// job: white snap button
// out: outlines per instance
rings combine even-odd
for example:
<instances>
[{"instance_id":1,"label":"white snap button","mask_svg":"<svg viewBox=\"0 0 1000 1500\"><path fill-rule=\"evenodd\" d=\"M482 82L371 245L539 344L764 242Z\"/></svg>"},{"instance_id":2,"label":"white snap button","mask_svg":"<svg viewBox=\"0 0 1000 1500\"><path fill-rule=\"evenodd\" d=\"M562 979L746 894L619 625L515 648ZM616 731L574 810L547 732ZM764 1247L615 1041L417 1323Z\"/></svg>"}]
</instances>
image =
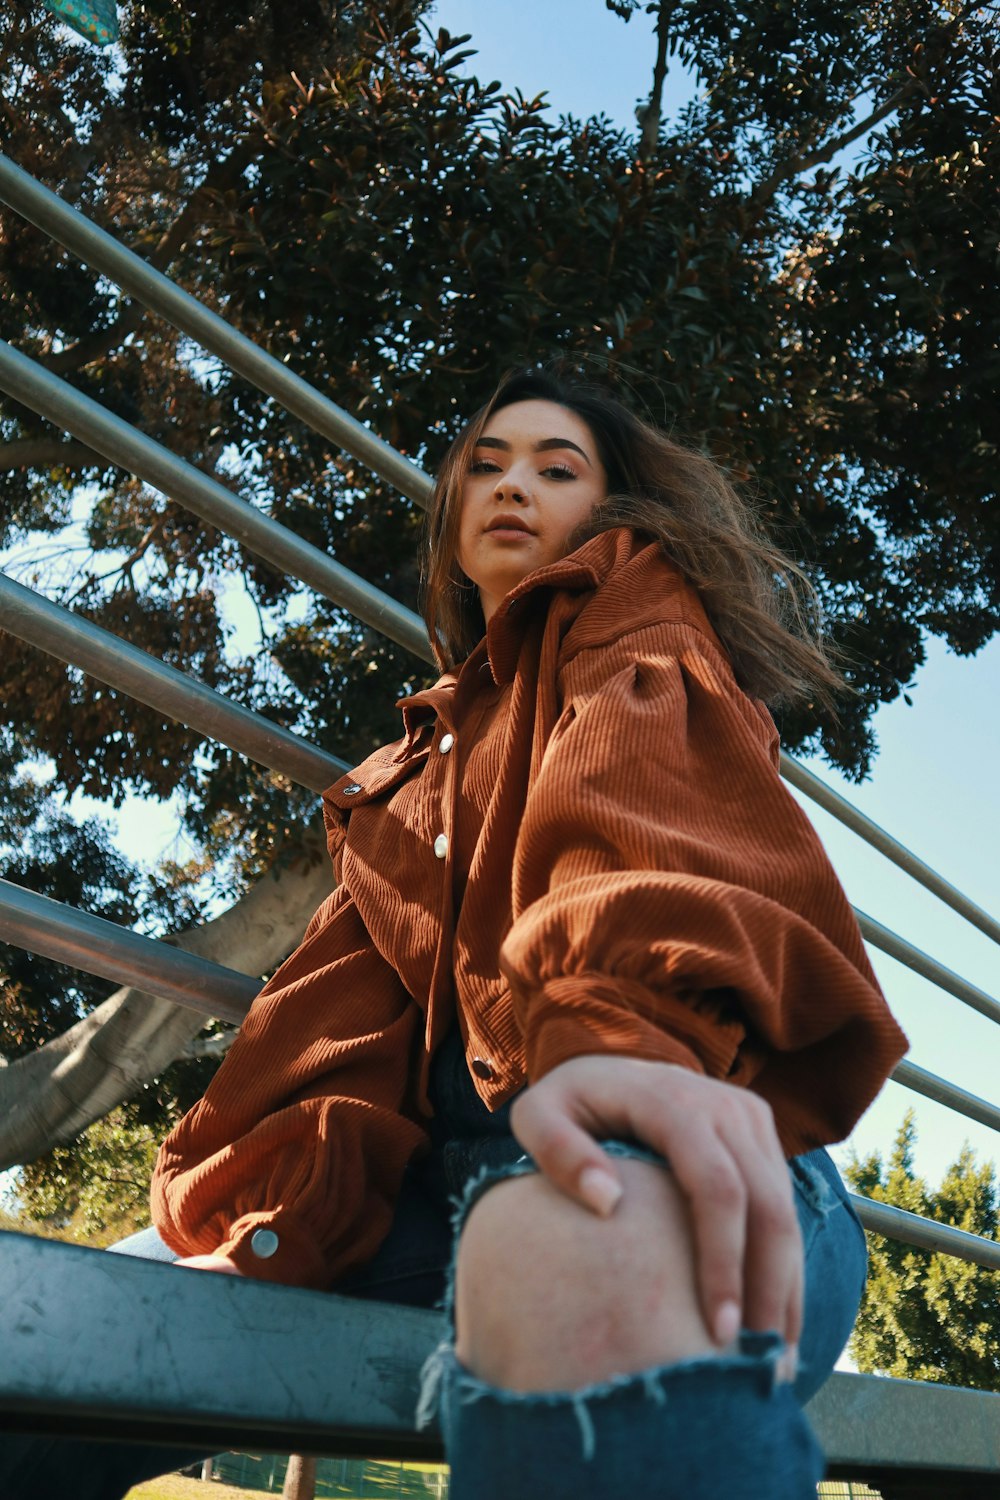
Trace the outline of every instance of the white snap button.
<instances>
[{"instance_id":1,"label":"white snap button","mask_svg":"<svg viewBox=\"0 0 1000 1500\"><path fill-rule=\"evenodd\" d=\"M351 783L344 786L342 790L345 795L353 795L361 791L362 789L361 785L356 783Z\"/></svg>"},{"instance_id":2,"label":"white snap button","mask_svg":"<svg viewBox=\"0 0 1000 1500\"><path fill-rule=\"evenodd\" d=\"M439 859L443 859L447 856L449 844L447 836L443 832L436 837L433 847L435 856Z\"/></svg>"},{"instance_id":3,"label":"white snap button","mask_svg":"<svg viewBox=\"0 0 1000 1500\"><path fill-rule=\"evenodd\" d=\"M440 753L447 754L453 746L455 741L453 733L446 733L441 737L438 747Z\"/></svg>"},{"instance_id":4,"label":"white snap button","mask_svg":"<svg viewBox=\"0 0 1000 1500\"><path fill-rule=\"evenodd\" d=\"M250 1245L253 1254L259 1259L269 1259L276 1253L279 1247L279 1237L275 1231L266 1228L262 1228L255 1231L251 1238Z\"/></svg>"}]
</instances>

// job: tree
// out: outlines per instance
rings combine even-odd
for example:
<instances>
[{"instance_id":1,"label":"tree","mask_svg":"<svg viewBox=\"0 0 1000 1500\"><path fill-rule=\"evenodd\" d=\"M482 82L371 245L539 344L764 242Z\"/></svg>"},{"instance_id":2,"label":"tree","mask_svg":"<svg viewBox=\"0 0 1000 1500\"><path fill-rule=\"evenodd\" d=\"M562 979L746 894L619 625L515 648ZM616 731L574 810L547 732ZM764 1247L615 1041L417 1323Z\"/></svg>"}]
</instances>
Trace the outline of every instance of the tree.
<instances>
[{"instance_id":1,"label":"tree","mask_svg":"<svg viewBox=\"0 0 1000 1500\"><path fill-rule=\"evenodd\" d=\"M851 1340L850 1352L860 1371L1000 1391L1000 1312L995 1273L951 1256L927 1252L869 1233L870 1270L862 1304ZM997 1183L992 1163L977 1164L975 1153L966 1145L935 1191L914 1170L915 1127L913 1111L907 1111L886 1164L877 1153L852 1163L845 1175L856 1192L996 1241L998 1237Z\"/></svg>"},{"instance_id":2,"label":"tree","mask_svg":"<svg viewBox=\"0 0 1000 1500\"><path fill-rule=\"evenodd\" d=\"M123 7L120 60L65 42L34 0L15 0L0 16L0 110L11 155L427 467L504 366L554 356L607 377L657 420L688 434L754 487L764 511L815 574L855 688L839 727L812 710L785 717L786 744L822 744L839 765L860 775L873 754L869 715L911 682L928 629L972 652L996 629L1000 599L994 435L987 422L997 384L998 80L996 41L984 6L892 0L882 7L681 0L658 3L653 85L636 135L603 119L553 121L543 104L469 75L470 38L430 32L421 0L296 0L283 6L166 0ZM0 408L0 538L27 579L158 655L350 760L395 733L394 697L425 680L426 666L350 619L8 399ZM416 515L398 496L10 214L0 237L0 333L407 604L416 603ZM283 860L317 875L314 798L34 651L9 643L0 656L0 715L18 735L18 765L54 767L49 794L180 796L196 864L161 876L139 918L156 931L193 919L206 891L238 907ZM94 985L10 958L0 1097L94 1004ZM36 889L86 906L107 898L98 840L71 873L59 859L31 866ZM226 642L225 591L243 589L260 613L260 645L237 655ZM677 60L697 71L706 91L676 121L660 119L662 79ZM48 1147L110 1104L90 1091L42 1133ZM161 1051L145 1072L149 1088L166 1066ZM13 871L24 852L7 824ZM849 143L866 143L852 166L842 162ZM617 0L625 22L638 0Z\"/></svg>"}]
</instances>

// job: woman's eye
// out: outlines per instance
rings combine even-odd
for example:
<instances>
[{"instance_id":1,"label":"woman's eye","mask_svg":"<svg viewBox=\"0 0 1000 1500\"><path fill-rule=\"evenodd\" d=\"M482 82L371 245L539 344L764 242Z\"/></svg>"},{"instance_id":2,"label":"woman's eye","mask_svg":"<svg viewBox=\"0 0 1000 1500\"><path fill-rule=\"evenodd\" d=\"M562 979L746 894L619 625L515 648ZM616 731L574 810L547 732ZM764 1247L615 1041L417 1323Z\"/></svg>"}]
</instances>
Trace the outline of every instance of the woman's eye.
<instances>
[{"instance_id":1,"label":"woman's eye","mask_svg":"<svg viewBox=\"0 0 1000 1500\"><path fill-rule=\"evenodd\" d=\"M479 459L472 462L469 467L469 474L493 473L500 472L500 467L495 461L484 459Z\"/></svg>"},{"instance_id":2,"label":"woman's eye","mask_svg":"<svg viewBox=\"0 0 1000 1500\"><path fill-rule=\"evenodd\" d=\"M575 470L568 465L560 464L554 464L547 467L542 471L545 475L558 479L575 479L577 476Z\"/></svg>"}]
</instances>

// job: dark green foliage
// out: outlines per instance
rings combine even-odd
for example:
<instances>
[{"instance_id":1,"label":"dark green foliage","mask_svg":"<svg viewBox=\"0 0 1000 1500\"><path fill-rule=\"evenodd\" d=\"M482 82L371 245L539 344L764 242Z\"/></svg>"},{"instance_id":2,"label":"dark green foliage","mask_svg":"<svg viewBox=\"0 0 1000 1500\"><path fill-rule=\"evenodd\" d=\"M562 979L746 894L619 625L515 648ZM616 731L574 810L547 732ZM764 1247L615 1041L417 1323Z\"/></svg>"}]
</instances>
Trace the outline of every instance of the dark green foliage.
<instances>
[{"instance_id":1,"label":"dark green foliage","mask_svg":"<svg viewBox=\"0 0 1000 1500\"><path fill-rule=\"evenodd\" d=\"M860 1371L1000 1391L1000 1278L996 1273L947 1255L932 1254L869 1233L870 1271L864 1299L849 1348ZM916 1134L912 1110L905 1116L887 1164L877 1153L853 1163L845 1175L854 1191L992 1240L998 1240L997 1184L993 1163L978 1164L974 1153L966 1146L935 1191L914 1172L913 1156Z\"/></svg>"}]
</instances>

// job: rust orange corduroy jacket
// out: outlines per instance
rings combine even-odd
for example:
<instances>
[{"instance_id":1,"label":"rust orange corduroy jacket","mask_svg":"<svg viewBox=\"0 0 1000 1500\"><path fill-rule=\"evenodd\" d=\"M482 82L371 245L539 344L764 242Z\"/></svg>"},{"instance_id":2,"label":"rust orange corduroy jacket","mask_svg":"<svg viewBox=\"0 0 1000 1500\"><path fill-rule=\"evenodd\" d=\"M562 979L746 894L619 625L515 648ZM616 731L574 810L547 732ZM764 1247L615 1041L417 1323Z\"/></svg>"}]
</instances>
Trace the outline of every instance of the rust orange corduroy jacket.
<instances>
[{"instance_id":1,"label":"rust orange corduroy jacket","mask_svg":"<svg viewBox=\"0 0 1000 1500\"><path fill-rule=\"evenodd\" d=\"M341 884L315 915L302 944L264 988L204 1098L163 1143L153 1183L154 1219L167 1243L185 1255L220 1250L255 1277L322 1288L372 1256L387 1231L405 1164L426 1144L428 1061L458 1014L478 1092L490 1108L572 1056L605 1051L680 1064L755 1090L770 1102L787 1155L843 1138L906 1048L875 980L848 902L810 823L778 777L775 727L765 709L741 692L695 593L657 547L616 529L523 580L492 617L486 639L460 670L401 703L405 732L324 794L329 841ZM278 1250L266 1261L252 1254L248 1240L262 1226L278 1232Z\"/></svg>"}]
</instances>

